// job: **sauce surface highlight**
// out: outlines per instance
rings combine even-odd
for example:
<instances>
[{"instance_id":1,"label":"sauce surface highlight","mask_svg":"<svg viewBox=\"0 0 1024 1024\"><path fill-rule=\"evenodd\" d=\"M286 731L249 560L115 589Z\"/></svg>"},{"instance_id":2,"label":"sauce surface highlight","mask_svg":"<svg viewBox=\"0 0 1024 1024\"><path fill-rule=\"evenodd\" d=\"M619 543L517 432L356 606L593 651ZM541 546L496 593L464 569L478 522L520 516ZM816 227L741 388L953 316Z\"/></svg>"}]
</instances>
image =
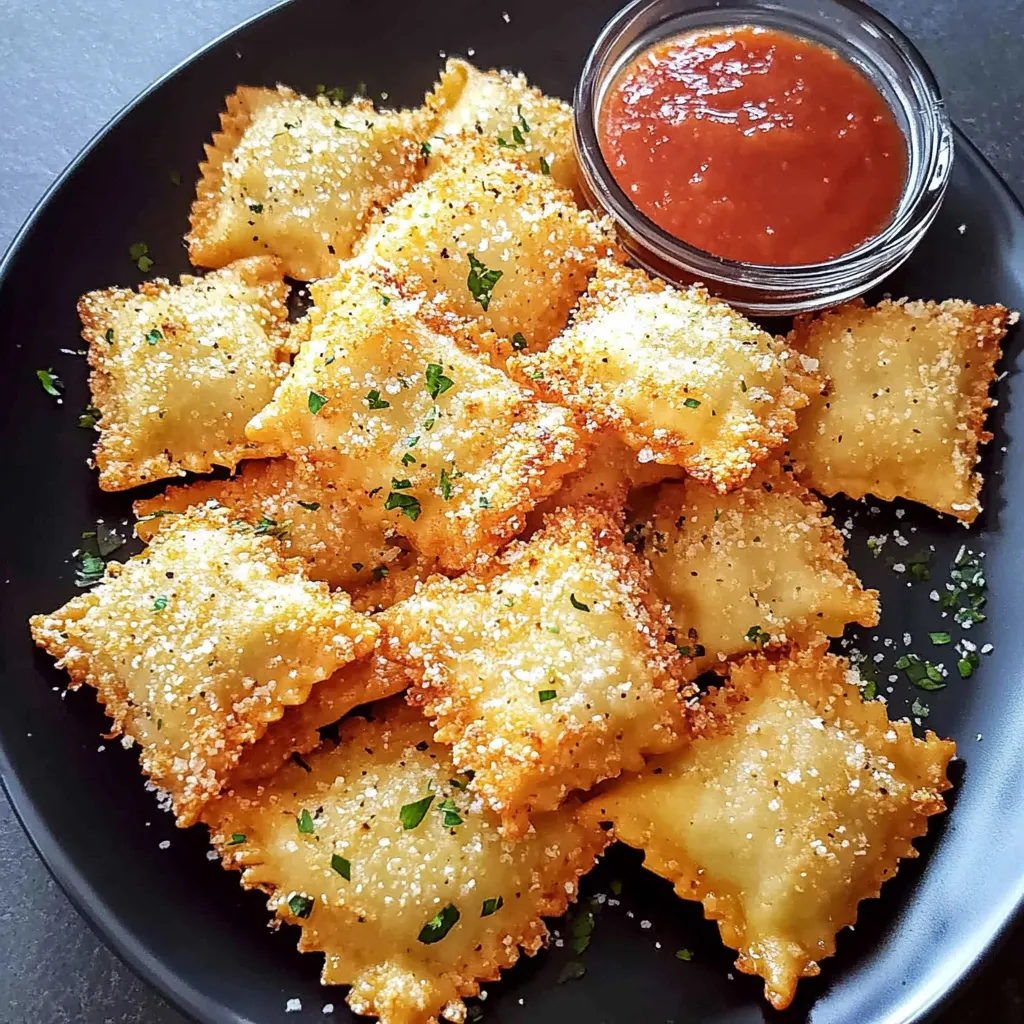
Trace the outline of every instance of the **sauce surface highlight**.
<instances>
[{"instance_id":1,"label":"sauce surface highlight","mask_svg":"<svg viewBox=\"0 0 1024 1024\"><path fill-rule=\"evenodd\" d=\"M702 32L665 41L640 54L613 82L602 105L598 126L601 149L618 184L642 212L671 235L715 255L752 264L787 265L822 262L850 251L885 228L899 204L907 172L907 145L891 107L865 75L835 52L810 41L775 30L741 27Z\"/></svg>"}]
</instances>

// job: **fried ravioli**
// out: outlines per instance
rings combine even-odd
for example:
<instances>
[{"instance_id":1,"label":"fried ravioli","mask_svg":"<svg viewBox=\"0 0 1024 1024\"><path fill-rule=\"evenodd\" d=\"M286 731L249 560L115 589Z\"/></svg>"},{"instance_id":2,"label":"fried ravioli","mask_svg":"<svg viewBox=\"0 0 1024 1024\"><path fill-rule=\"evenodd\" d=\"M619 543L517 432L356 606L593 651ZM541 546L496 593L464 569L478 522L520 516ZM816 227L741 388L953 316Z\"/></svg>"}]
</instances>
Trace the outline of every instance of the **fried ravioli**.
<instances>
[{"instance_id":1,"label":"fried ravioli","mask_svg":"<svg viewBox=\"0 0 1024 1024\"><path fill-rule=\"evenodd\" d=\"M112 731L139 745L141 766L155 785L171 795L179 826L194 824L204 805L217 794L247 746L260 738L288 706L304 703L314 685L371 649L379 629L371 620L352 611L348 597L304 578L298 561L281 558L276 541L233 521L225 508L196 508L179 517L157 536L146 551L123 565L112 563L99 585L50 614L31 619L32 637L70 673L70 688L91 685L114 724Z\"/></svg>"},{"instance_id":2,"label":"fried ravioli","mask_svg":"<svg viewBox=\"0 0 1024 1024\"><path fill-rule=\"evenodd\" d=\"M896 873L899 860L918 856L911 840L926 833L928 817L946 809L940 794L951 787L945 772L956 746L928 732L926 740L914 739L909 721L889 723L882 702L864 702L857 687L849 682L849 664L818 647L781 662L753 654L734 668L731 688L713 692L702 704L718 725L712 734L695 739L687 749L653 760L643 774L622 780L584 806L580 816L585 823L614 822L615 837L644 851L646 867L671 881L681 898L702 902L707 918L717 921L724 942L739 951L738 969L765 978L766 998L779 1010L791 1004L799 978L818 975L818 961L834 953L836 933L855 922L859 900L878 896L881 884Z\"/></svg>"},{"instance_id":3,"label":"fried ravioli","mask_svg":"<svg viewBox=\"0 0 1024 1024\"><path fill-rule=\"evenodd\" d=\"M561 915L575 897L578 881L609 841L599 827L578 825L572 805L537 818L530 834L516 844L501 836L498 817L471 797L447 747L433 741L428 724L413 710L394 703L376 707L373 721L350 719L342 725L340 745L310 755L308 769L289 764L265 784L243 786L218 802L211 838L226 867L241 869L243 886L265 891L277 920L301 926L300 952L324 952L323 984L350 984L347 1001L353 1012L378 1016L383 1024L429 1024L442 1015L459 1022L466 1017L462 998L479 994L479 982L493 980L518 960L520 947L531 956L541 948L548 933L541 917Z\"/></svg>"},{"instance_id":4,"label":"fried ravioli","mask_svg":"<svg viewBox=\"0 0 1024 1024\"><path fill-rule=\"evenodd\" d=\"M979 446L992 438L984 428L986 412L994 403L988 394L1005 329L1018 318L999 305L983 306L952 299L941 302L884 301L871 308L858 301L812 318L799 318L790 337L793 347L816 362L831 381L829 394L814 399L789 443L793 458L804 467L803 477L810 486L827 496L842 492L856 499L871 494L886 501L899 497L922 503L970 524L979 513L982 477L975 469Z\"/></svg>"},{"instance_id":5,"label":"fried ravioli","mask_svg":"<svg viewBox=\"0 0 1024 1024\"><path fill-rule=\"evenodd\" d=\"M474 772L472 785L500 815L507 836L525 835L532 816L558 807L570 792L643 765L643 754L666 751L684 742L687 732L687 664L667 641L668 624L648 590L648 568L623 544L621 528L613 516L595 508L577 507L551 513L529 543L515 542L501 555L454 580L435 578L420 586L412 597L391 607L381 646L384 655L405 665L417 679L407 694L435 723L437 740L452 744L456 765Z\"/></svg>"},{"instance_id":6,"label":"fried ravioli","mask_svg":"<svg viewBox=\"0 0 1024 1024\"><path fill-rule=\"evenodd\" d=\"M600 265L569 327L543 353L514 356L508 362L510 374L531 383L548 399L565 402L586 419L592 430L611 429L646 462L680 466L690 475L723 492L738 486L796 427L796 410L808 405L808 393L820 390L820 382L801 368L797 358L784 341L771 336L696 285L680 291L637 270L606 261Z\"/></svg>"},{"instance_id":7,"label":"fried ravioli","mask_svg":"<svg viewBox=\"0 0 1024 1024\"><path fill-rule=\"evenodd\" d=\"M355 275L348 298L320 316L273 402L252 421L247 432L250 439L308 456L324 466L338 484L358 491L361 514L369 524L399 530L423 553L451 571L469 566L481 551L491 553L523 528L526 514L539 501L558 488L560 479L580 466L587 450L570 413L560 406L535 402L531 393L459 347L449 333L419 315L423 303L382 294L374 277Z\"/></svg>"},{"instance_id":8,"label":"fried ravioli","mask_svg":"<svg viewBox=\"0 0 1024 1024\"><path fill-rule=\"evenodd\" d=\"M78 302L83 338L88 342L93 402L101 414L95 456L102 490L122 490L162 478L209 472L216 466L234 467L239 461L278 453L246 439L244 431L249 418L269 401L277 384L286 374L294 346L289 339L286 304L288 291L277 262L267 258L245 259L201 278L183 275L177 285L161 278L142 284L137 292L121 288L90 292Z\"/></svg>"},{"instance_id":9,"label":"fried ravioli","mask_svg":"<svg viewBox=\"0 0 1024 1024\"><path fill-rule=\"evenodd\" d=\"M377 112L369 100L359 97L344 105L330 102L324 95L312 100L282 86L274 89L241 86L226 99L220 130L207 147L186 239L193 264L216 268L241 257L268 254L278 256L288 276L305 281L333 274L351 254L353 244L375 211L386 206L416 181L423 171L421 148L435 118L430 110Z\"/></svg>"},{"instance_id":10,"label":"fried ravioli","mask_svg":"<svg viewBox=\"0 0 1024 1024\"><path fill-rule=\"evenodd\" d=\"M668 603L679 642L688 646L703 668L725 658L766 645L790 642L805 644L823 636L841 636L847 622L876 626L879 618L878 592L865 589L846 563L842 538L821 502L775 461L760 467L742 487L723 496L693 481L661 486L649 522L640 526L637 534L652 565L656 592Z\"/></svg>"}]
</instances>

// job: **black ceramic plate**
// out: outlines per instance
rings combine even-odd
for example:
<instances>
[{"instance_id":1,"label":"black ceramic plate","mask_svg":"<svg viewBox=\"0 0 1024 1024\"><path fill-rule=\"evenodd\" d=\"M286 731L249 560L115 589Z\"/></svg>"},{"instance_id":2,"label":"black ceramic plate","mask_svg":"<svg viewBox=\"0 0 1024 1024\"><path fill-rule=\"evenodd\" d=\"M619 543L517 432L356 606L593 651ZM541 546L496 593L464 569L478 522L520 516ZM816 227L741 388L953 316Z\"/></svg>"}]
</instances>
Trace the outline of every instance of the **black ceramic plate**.
<instances>
[{"instance_id":1,"label":"black ceramic plate","mask_svg":"<svg viewBox=\"0 0 1024 1024\"><path fill-rule=\"evenodd\" d=\"M7 398L0 408L4 693L0 723L2 763L10 799L50 868L78 906L133 967L185 1011L204 1022L322 1021L325 1002L344 1019L343 991L318 987L319 958L295 952L296 931L268 932L261 897L240 892L236 878L207 860L202 829L179 832L142 786L134 754L99 738L106 722L87 692L60 697L65 679L30 643L25 621L32 612L54 609L75 592L70 554L99 519L122 523L136 494L103 495L86 463L93 435L76 425L87 400L85 361L61 350L79 348L76 298L88 289L142 280L127 253L132 243L146 241L158 273L172 275L189 269L182 243L195 168L225 95L239 83L354 86L359 81L394 104L416 104L437 73L443 53L470 54L479 65L522 68L543 90L569 98L586 50L618 2L553 3L548 0L504 0L505 8L472 0L378 4L305 0L269 13L206 50L127 109L63 176L13 245L0 275L0 329ZM584 883L584 893L608 893L611 880L622 880L621 904L602 908L582 980L556 983L570 951L556 947L510 971L483 1005L485 1019L506 1022L762 1021L850 1024L895 1024L923 1019L991 945L1024 899L1024 633L1018 617L1024 604L1024 403L1015 370L1020 336L1009 337L985 468L984 514L970 532L922 508L849 503L834 506L841 525L849 516L851 560L867 584L882 590L884 627L855 643L885 658L877 668L883 694L907 632L913 650L944 661L953 672L945 690L923 694L901 676L889 695L893 716L905 715L916 697L931 708L926 724L957 739L962 757L950 810L880 899L863 905L856 932L845 932L819 979L803 982L795 1006L781 1016L763 1006L759 981L740 975L697 906L674 899L667 884L641 871L636 854L617 847ZM961 138L945 209L912 260L888 285L893 294L941 298L952 295L1024 308L1024 213L978 153ZM990 597L986 620L967 636L995 646L970 680L958 678L950 649L929 648L927 632L953 627L927 595L946 581L950 562L963 543L985 552ZM887 564L931 547L931 582L910 582ZM62 406L41 390L34 371L52 366L68 385ZM903 549L891 538L877 559L867 551L866 538L898 529L910 543ZM303 1011L284 1016L289 998L301 999ZM681 947L694 951L690 963L675 958Z\"/></svg>"}]
</instances>

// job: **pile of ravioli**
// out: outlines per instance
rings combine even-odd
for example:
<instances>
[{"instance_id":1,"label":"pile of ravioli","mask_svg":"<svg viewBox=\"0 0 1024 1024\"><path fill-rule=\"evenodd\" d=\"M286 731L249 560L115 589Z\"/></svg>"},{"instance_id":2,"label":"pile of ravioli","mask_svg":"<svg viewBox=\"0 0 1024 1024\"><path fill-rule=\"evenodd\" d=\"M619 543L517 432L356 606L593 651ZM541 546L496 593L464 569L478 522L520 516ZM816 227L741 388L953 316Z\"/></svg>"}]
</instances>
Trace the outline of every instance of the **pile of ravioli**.
<instances>
[{"instance_id":1,"label":"pile of ravioli","mask_svg":"<svg viewBox=\"0 0 1024 1024\"><path fill-rule=\"evenodd\" d=\"M324 954L323 983L347 985L351 1009L396 1024L465 1019L465 998L547 940L544 918L565 913L581 878L614 839L633 845L683 899L699 901L774 1006L782 1009L896 867L943 804L954 743L888 719L883 701L864 701L854 669L826 648L848 623L877 624L878 594L861 586L819 494L912 499L969 524L979 512L978 452L1001 340L1014 314L965 301L854 303L796 322L788 337L774 337L698 286L676 289L628 265L609 223L584 207L575 188L571 109L516 77L450 61L422 108L391 112L359 99L241 87L230 97L202 164L186 242L199 275L89 293L79 303L99 421L95 458L101 489L115 491L226 467L232 472L171 486L134 506L145 550L53 613L32 618L32 635L78 685L90 686L183 827L203 822L224 865L267 896L275 920L300 928L299 949ZM309 311L289 321L289 279L308 283Z\"/></svg>"}]
</instances>

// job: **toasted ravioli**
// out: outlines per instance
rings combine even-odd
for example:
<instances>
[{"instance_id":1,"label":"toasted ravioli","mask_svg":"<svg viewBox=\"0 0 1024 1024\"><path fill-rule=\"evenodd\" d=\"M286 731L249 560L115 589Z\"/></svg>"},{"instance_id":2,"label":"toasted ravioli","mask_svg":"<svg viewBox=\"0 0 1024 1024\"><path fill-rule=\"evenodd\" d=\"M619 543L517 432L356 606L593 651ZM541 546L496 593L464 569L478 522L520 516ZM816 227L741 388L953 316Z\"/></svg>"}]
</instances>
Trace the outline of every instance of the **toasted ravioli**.
<instances>
[{"instance_id":1,"label":"toasted ravioli","mask_svg":"<svg viewBox=\"0 0 1024 1024\"><path fill-rule=\"evenodd\" d=\"M661 486L650 519L636 535L653 567L655 588L669 606L679 642L688 645L702 667L760 646L794 641L803 644L824 636L840 636L849 621L872 627L879 622L878 592L865 589L846 563L842 538L821 502L774 461L761 466L742 487L723 496L693 481Z\"/></svg>"},{"instance_id":2,"label":"toasted ravioli","mask_svg":"<svg viewBox=\"0 0 1024 1024\"><path fill-rule=\"evenodd\" d=\"M335 723L357 706L386 698L402 691L408 683L405 671L398 665L385 659L377 653L372 653L342 667L329 678L313 687L307 700L300 704L287 707L280 719L271 723L266 732L251 746L245 749L237 765L231 773L228 789L241 783L272 776L289 757L308 753L321 745L320 729Z\"/></svg>"},{"instance_id":3,"label":"toasted ravioli","mask_svg":"<svg viewBox=\"0 0 1024 1024\"><path fill-rule=\"evenodd\" d=\"M78 303L83 338L89 343L90 388L101 417L95 455L102 490L122 490L162 478L209 472L216 466L234 467L240 460L277 453L245 439L247 420L270 400L277 385L286 374L293 346L289 340L286 303L288 290L275 260L258 258L241 261L200 278L183 275L177 285L161 278L142 284L137 292L119 288L87 293Z\"/></svg>"},{"instance_id":4,"label":"toasted ravioli","mask_svg":"<svg viewBox=\"0 0 1024 1024\"><path fill-rule=\"evenodd\" d=\"M499 557L454 580L435 578L420 586L414 595L390 609L382 646L385 655L406 665L416 678L407 696L434 720L437 740L452 744L456 765L475 772L472 785L500 815L507 836L525 835L532 816L558 807L570 792L643 765L643 753L666 751L683 742L686 735L686 664L667 640L668 624L648 590L648 568L623 544L621 528L610 515L591 507L557 510L528 543L515 542Z\"/></svg>"},{"instance_id":5,"label":"toasted ravioli","mask_svg":"<svg viewBox=\"0 0 1024 1024\"><path fill-rule=\"evenodd\" d=\"M559 186L568 189L577 189L577 167L573 139L573 118L571 106L559 99L547 96L529 85L524 75L495 70L483 72L463 60L449 58L434 92L427 97L427 103L439 112L440 118L429 143L431 149L429 166L432 170L450 154L451 140L470 135L479 136L500 150L524 154L531 170L550 175Z\"/></svg>"},{"instance_id":6,"label":"toasted ravioli","mask_svg":"<svg viewBox=\"0 0 1024 1024\"><path fill-rule=\"evenodd\" d=\"M804 479L826 496L841 492L856 498L871 494L887 501L901 496L970 522L980 513L981 475L975 471L979 445L992 438L984 428L986 410L994 404L988 393L1003 336L1016 317L1000 305L982 306L953 299L942 302L884 301L871 308L857 301L813 318L799 318L789 339L802 354L817 361L832 383L828 394L815 399L789 442L792 455L804 468Z\"/></svg>"},{"instance_id":7,"label":"toasted ravioli","mask_svg":"<svg viewBox=\"0 0 1024 1024\"><path fill-rule=\"evenodd\" d=\"M310 755L308 768L289 764L265 784L242 787L217 803L212 839L227 868L241 868L243 886L264 890L277 920L301 926L300 951L324 953L323 983L351 985L346 1001L356 1013L377 1015L384 1024L429 1024L442 1014L458 1022L465 1018L463 998L479 993L479 981L494 980L524 952L535 954L548 934L541 917L561 915L576 895L578 877L590 869L608 841L601 828L577 824L572 806L538 817L529 836L514 844L501 835L498 816L471 798L446 746L433 742L428 724L412 710L394 703L377 707L373 721L350 719L342 724L340 745Z\"/></svg>"},{"instance_id":8,"label":"toasted ravioli","mask_svg":"<svg viewBox=\"0 0 1024 1024\"><path fill-rule=\"evenodd\" d=\"M940 794L951 786L945 774L956 745L929 732L925 740L914 739L909 721L890 723L881 702L863 702L857 687L848 682L849 664L817 647L780 662L753 654L734 668L731 690L720 690L704 700L705 709L716 721L715 731L678 752L654 760L643 774L620 781L582 808L581 819L590 824L612 820L616 838L644 851L646 867L671 881L681 898L703 902L706 916L718 922L724 942L739 951L738 969L765 978L766 998L779 1010L791 1004L799 978L818 975L818 961L834 953L837 931L855 922L859 900L879 895L881 883L895 874L900 859L918 856L910 840L925 833L928 817L946 809Z\"/></svg>"},{"instance_id":9,"label":"toasted ravioli","mask_svg":"<svg viewBox=\"0 0 1024 1024\"><path fill-rule=\"evenodd\" d=\"M303 577L300 562L282 558L276 541L232 521L226 508L193 508L159 533L145 553L122 565L111 563L101 584L52 613L31 619L32 637L70 673L70 686L91 685L114 723L113 732L139 744L142 768L156 786L171 794L179 826L193 824L204 804L218 792L246 746L257 740L288 706L305 702L313 686L370 649L379 631L371 620L352 611L348 597Z\"/></svg>"},{"instance_id":10,"label":"toasted ravioli","mask_svg":"<svg viewBox=\"0 0 1024 1024\"><path fill-rule=\"evenodd\" d=\"M388 538L381 526L369 526L358 513L357 495L343 489L306 458L246 461L237 475L229 480L201 481L191 485L168 487L163 493L133 504L134 511L139 520L135 532L146 542L162 527L187 508L213 501L230 508L236 517L252 524L258 532L277 537L285 555L303 558L309 579L326 581L331 587L355 591L380 579L383 569L398 568L409 556L399 538Z\"/></svg>"},{"instance_id":11,"label":"toasted ravioli","mask_svg":"<svg viewBox=\"0 0 1024 1024\"><path fill-rule=\"evenodd\" d=\"M545 397L565 402L585 416L593 429L612 428L624 443L638 452L640 461L682 466L689 475L724 492L740 484L796 426L795 411L808 404L807 392L821 387L797 365L797 358L783 340L774 338L696 285L682 292L637 270L606 261L601 264L569 328L543 353L514 356L509 361L510 373L534 384Z\"/></svg>"},{"instance_id":12,"label":"toasted ravioli","mask_svg":"<svg viewBox=\"0 0 1024 1024\"><path fill-rule=\"evenodd\" d=\"M303 281L326 276L337 270L374 211L389 204L419 177L424 167L421 146L436 116L430 110L377 112L369 100L359 97L344 105L330 102L326 97L307 98L279 85L277 89L240 87L226 99L219 132L207 147L190 219L192 228L186 238L193 264L216 268L240 257L269 254L279 257L287 275Z\"/></svg>"},{"instance_id":13,"label":"toasted ravioli","mask_svg":"<svg viewBox=\"0 0 1024 1024\"><path fill-rule=\"evenodd\" d=\"M471 320L484 334L481 342L498 362L514 350L540 351L562 329L599 258L615 252L609 222L577 208L570 194L544 175L532 172L518 158L496 159L488 141L462 143L436 171L402 197L362 239L360 256L390 264L406 293L424 292L452 312Z\"/></svg>"},{"instance_id":14,"label":"toasted ravioli","mask_svg":"<svg viewBox=\"0 0 1024 1024\"><path fill-rule=\"evenodd\" d=\"M523 528L527 511L558 487L560 478L580 466L587 451L570 414L559 406L535 402L532 395L500 372L461 350L450 335L443 334L417 315L419 304L396 297L385 302L369 276L317 322L273 402L248 425L251 439L301 453L330 466L339 481L360 490L359 509L366 522L400 530L420 551L447 569L466 568L480 551L493 551Z\"/></svg>"}]
</instances>

